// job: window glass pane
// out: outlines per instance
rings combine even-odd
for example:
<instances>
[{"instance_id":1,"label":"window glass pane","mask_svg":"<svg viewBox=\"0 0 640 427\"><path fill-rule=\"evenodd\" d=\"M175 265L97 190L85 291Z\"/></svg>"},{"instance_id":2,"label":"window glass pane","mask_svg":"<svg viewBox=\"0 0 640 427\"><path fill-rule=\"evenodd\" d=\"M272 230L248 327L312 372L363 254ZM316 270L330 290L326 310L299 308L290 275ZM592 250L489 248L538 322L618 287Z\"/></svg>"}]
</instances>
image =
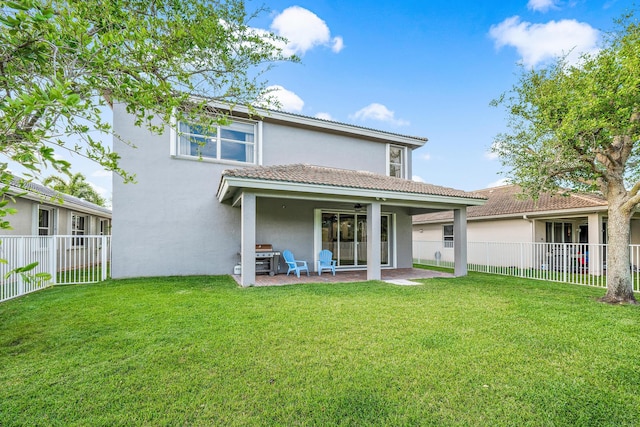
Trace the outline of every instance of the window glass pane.
<instances>
[{"instance_id":1,"label":"window glass pane","mask_svg":"<svg viewBox=\"0 0 640 427\"><path fill-rule=\"evenodd\" d=\"M554 223L554 243L562 243L563 241L563 223Z\"/></svg>"},{"instance_id":2,"label":"window glass pane","mask_svg":"<svg viewBox=\"0 0 640 427\"><path fill-rule=\"evenodd\" d=\"M254 125L250 124L240 123L234 123L229 126L221 127L220 133L222 139L244 142L254 142Z\"/></svg>"},{"instance_id":3,"label":"window glass pane","mask_svg":"<svg viewBox=\"0 0 640 427\"><path fill-rule=\"evenodd\" d=\"M385 265L389 264L389 216L382 216L381 219L381 264Z\"/></svg>"},{"instance_id":4,"label":"window glass pane","mask_svg":"<svg viewBox=\"0 0 640 427\"><path fill-rule=\"evenodd\" d=\"M193 156L213 158L217 158L217 142L213 139L207 139L203 137L195 137L191 136L189 142L189 153L185 153Z\"/></svg>"},{"instance_id":5,"label":"window glass pane","mask_svg":"<svg viewBox=\"0 0 640 427\"><path fill-rule=\"evenodd\" d=\"M391 146L389 151L390 155L390 162L395 163L401 163L402 159L402 151L401 147Z\"/></svg>"},{"instance_id":6,"label":"window glass pane","mask_svg":"<svg viewBox=\"0 0 640 427\"><path fill-rule=\"evenodd\" d=\"M44 228L48 228L49 226L49 211L47 210L41 210L43 209L39 210L39 227Z\"/></svg>"},{"instance_id":7,"label":"window glass pane","mask_svg":"<svg viewBox=\"0 0 640 427\"><path fill-rule=\"evenodd\" d=\"M253 162L253 145L223 141L221 143L221 159L238 161L241 162L246 162L250 163Z\"/></svg>"},{"instance_id":8,"label":"window glass pane","mask_svg":"<svg viewBox=\"0 0 640 427\"><path fill-rule=\"evenodd\" d=\"M404 150L402 147L394 146L389 146L389 175L393 177L405 178L404 173Z\"/></svg>"},{"instance_id":9,"label":"window glass pane","mask_svg":"<svg viewBox=\"0 0 640 427\"><path fill-rule=\"evenodd\" d=\"M452 248L453 246L454 238L453 225L444 225L443 228L443 243L445 248Z\"/></svg>"}]
</instances>

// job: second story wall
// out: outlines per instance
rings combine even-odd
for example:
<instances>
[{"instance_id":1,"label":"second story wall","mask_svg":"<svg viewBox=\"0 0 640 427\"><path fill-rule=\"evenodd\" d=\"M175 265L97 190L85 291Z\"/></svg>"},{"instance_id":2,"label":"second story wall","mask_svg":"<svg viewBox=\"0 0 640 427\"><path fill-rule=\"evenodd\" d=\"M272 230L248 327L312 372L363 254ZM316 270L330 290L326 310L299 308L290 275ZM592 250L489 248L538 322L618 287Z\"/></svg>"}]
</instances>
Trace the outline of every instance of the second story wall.
<instances>
[{"instance_id":1,"label":"second story wall","mask_svg":"<svg viewBox=\"0 0 640 427\"><path fill-rule=\"evenodd\" d=\"M302 163L345 169L362 170L383 175L387 173L387 144L353 137L282 125L266 121L263 125L262 161L265 166Z\"/></svg>"}]
</instances>

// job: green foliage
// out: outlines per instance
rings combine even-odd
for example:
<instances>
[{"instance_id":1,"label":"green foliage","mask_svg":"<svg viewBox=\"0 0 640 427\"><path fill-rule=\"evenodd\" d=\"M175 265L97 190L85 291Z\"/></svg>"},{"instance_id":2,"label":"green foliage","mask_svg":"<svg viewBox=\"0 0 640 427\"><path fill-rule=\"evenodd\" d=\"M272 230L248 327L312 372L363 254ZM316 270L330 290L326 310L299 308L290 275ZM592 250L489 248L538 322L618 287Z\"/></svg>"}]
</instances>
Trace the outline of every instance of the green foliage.
<instances>
[{"instance_id":1,"label":"green foliage","mask_svg":"<svg viewBox=\"0 0 640 427\"><path fill-rule=\"evenodd\" d=\"M611 182L621 182L632 188L640 177L640 90L640 26L628 18L621 22L619 30L609 35L603 48L596 54L582 56L579 64L569 64L562 59L544 69L524 71L518 83L512 90L493 102L494 105L503 105L507 110L511 132L498 135L492 148L509 169L508 173L511 179L522 186L526 192L534 197L544 191L555 191L565 187L578 190L601 191L606 196ZM640 200L636 189L629 193L629 207L637 205Z\"/></svg>"},{"instance_id":2,"label":"green foliage","mask_svg":"<svg viewBox=\"0 0 640 427\"><path fill-rule=\"evenodd\" d=\"M90 202L100 206L105 206L105 201L87 181L84 175L80 173L75 174L70 176L68 180L58 176L49 176L42 181L44 185L58 192L71 195Z\"/></svg>"},{"instance_id":3,"label":"green foliage","mask_svg":"<svg viewBox=\"0 0 640 427\"><path fill-rule=\"evenodd\" d=\"M33 274L32 272L39 264L38 262L34 262L27 265L15 268L5 273L3 283L8 283L5 281L14 275L20 275L24 282L29 283L39 283L46 282L52 279L51 274L44 272L37 273ZM7 261L3 259L0 259L0 263L7 264Z\"/></svg>"},{"instance_id":4,"label":"green foliage","mask_svg":"<svg viewBox=\"0 0 640 427\"><path fill-rule=\"evenodd\" d=\"M241 289L228 277L150 278L107 282L97 285L58 287L0 304L0 378L0 425L146 425L409 426L413 425L508 426L636 425L640 416L640 375L633 363L640 350L640 312L637 307L594 304L598 289L478 274L462 278L427 279L422 286L396 286L380 282L316 284Z\"/></svg>"},{"instance_id":5,"label":"green foliage","mask_svg":"<svg viewBox=\"0 0 640 427\"><path fill-rule=\"evenodd\" d=\"M640 89L640 27L631 15L621 20L617 31L609 34L599 53L581 55L579 63L571 65L561 58L547 68L523 72L518 83L512 90L493 101L493 105L503 105L508 112L510 132L498 135L492 148L500 157L512 182L520 185L525 193L535 198L542 192L557 192L566 188L573 190L599 191L608 201L609 277L606 300L612 302L635 302L628 272L630 267L628 249L631 217L640 203Z\"/></svg>"},{"instance_id":6,"label":"green foliage","mask_svg":"<svg viewBox=\"0 0 640 427\"><path fill-rule=\"evenodd\" d=\"M70 163L54 157L54 148L70 150L95 161L106 169L121 174L126 183L134 177L119 167L119 156L103 144L99 136L113 131L111 125L101 115L102 109L114 103L124 103L128 112L136 116L136 124L161 133L173 115L207 125L224 119L221 114L206 107L207 101L214 100L228 105L251 104L264 93L266 83L260 79L274 61L296 59L284 57L281 52L282 40L270 33L250 28L249 22L253 16L246 11L242 0L126 0L108 1L0 0L0 153L36 174L46 165L59 173L69 174ZM70 145L66 137L72 135L81 138L82 143ZM6 176L6 166L0 169L0 179ZM190 100L190 108L183 107Z\"/></svg>"}]
</instances>

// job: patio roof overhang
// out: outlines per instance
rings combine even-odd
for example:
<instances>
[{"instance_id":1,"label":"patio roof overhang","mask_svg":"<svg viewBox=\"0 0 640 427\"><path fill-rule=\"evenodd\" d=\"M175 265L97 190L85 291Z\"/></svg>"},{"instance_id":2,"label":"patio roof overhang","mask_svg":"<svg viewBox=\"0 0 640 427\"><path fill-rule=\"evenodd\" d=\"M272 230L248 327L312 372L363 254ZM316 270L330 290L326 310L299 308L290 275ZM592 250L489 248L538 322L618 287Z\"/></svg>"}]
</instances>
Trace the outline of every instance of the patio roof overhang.
<instances>
[{"instance_id":1,"label":"patio roof overhang","mask_svg":"<svg viewBox=\"0 0 640 427\"><path fill-rule=\"evenodd\" d=\"M335 202L365 203L376 201L388 206L400 206L410 208L411 214L415 214L456 209L463 207L483 205L486 201L483 196L449 188L364 172L298 164L294 165L250 168L224 171L217 193L218 202L240 206L243 193L248 191L264 197L319 200Z\"/></svg>"}]
</instances>

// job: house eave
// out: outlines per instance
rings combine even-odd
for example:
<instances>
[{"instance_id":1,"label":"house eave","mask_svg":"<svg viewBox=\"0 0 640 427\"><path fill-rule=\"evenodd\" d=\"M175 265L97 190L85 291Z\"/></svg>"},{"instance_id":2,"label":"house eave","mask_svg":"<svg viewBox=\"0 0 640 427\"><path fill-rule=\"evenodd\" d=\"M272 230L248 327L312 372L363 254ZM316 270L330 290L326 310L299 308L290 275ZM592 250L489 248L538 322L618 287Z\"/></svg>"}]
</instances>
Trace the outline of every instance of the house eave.
<instances>
[{"instance_id":1,"label":"house eave","mask_svg":"<svg viewBox=\"0 0 640 427\"><path fill-rule=\"evenodd\" d=\"M59 202L58 198L10 185L8 191L8 193L19 197L52 207L61 207L76 212L89 214L105 218L112 218L112 211L107 212L100 209L96 209L76 203L63 194L59 194L63 202Z\"/></svg>"},{"instance_id":2,"label":"house eave","mask_svg":"<svg viewBox=\"0 0 640 427\"><path fill-rule=\"evenodd\" d=\"M228 106L212 101L207 101L211 106L220 110L230 111L232 114L239 113L244 116L249 117L257 115L264 121L269 122L278 122L299 127L318 129L344 135L354 136L382 142L388 142L412 147L413 149L421 147L428 141L428 138L398 134L344 123L326 120L284 112L257 107L255 107L252 113L246 106L234 106L231 111Z\"/></svg>"},{"instance_id":3,"label":"house eave","mask_svg":"<svg viewBox=\"0 0 640 427\"><path fill-rule=\"evenodd\" d=\"M470 198L404 192L384 190L367 189L326 185L263 180L258 179L234 177L223 177L217 193L218 201L223 202L234 196L237 190L250 190L254 192L267 192L272 195L280 193L289 198L291 194L306 195L302 198L312 198L316 196L345 197L351 200L376 200L388 205L419 207L432 206L454 209L463 206L476 206L484 204L487 200Z\"/></svg>"},{"instance_id":4,"label":"house eave","mask_svg":"<svg viewBox=\"0 0 640 427\"><path fill-rule=\"evenodd\" d=\"M579 208L541 211L532 211L496 215L474 216L469 216L467 219L468 222L500 220L507 219L543 219L562 218L586 216L592 213L607 213L607 206L594 206L587 208ZM438 219L422 221L414 221L413 225L429 224L448 223L452 222L452 218L442 218Z\"/></svg>"}]
</instances>

